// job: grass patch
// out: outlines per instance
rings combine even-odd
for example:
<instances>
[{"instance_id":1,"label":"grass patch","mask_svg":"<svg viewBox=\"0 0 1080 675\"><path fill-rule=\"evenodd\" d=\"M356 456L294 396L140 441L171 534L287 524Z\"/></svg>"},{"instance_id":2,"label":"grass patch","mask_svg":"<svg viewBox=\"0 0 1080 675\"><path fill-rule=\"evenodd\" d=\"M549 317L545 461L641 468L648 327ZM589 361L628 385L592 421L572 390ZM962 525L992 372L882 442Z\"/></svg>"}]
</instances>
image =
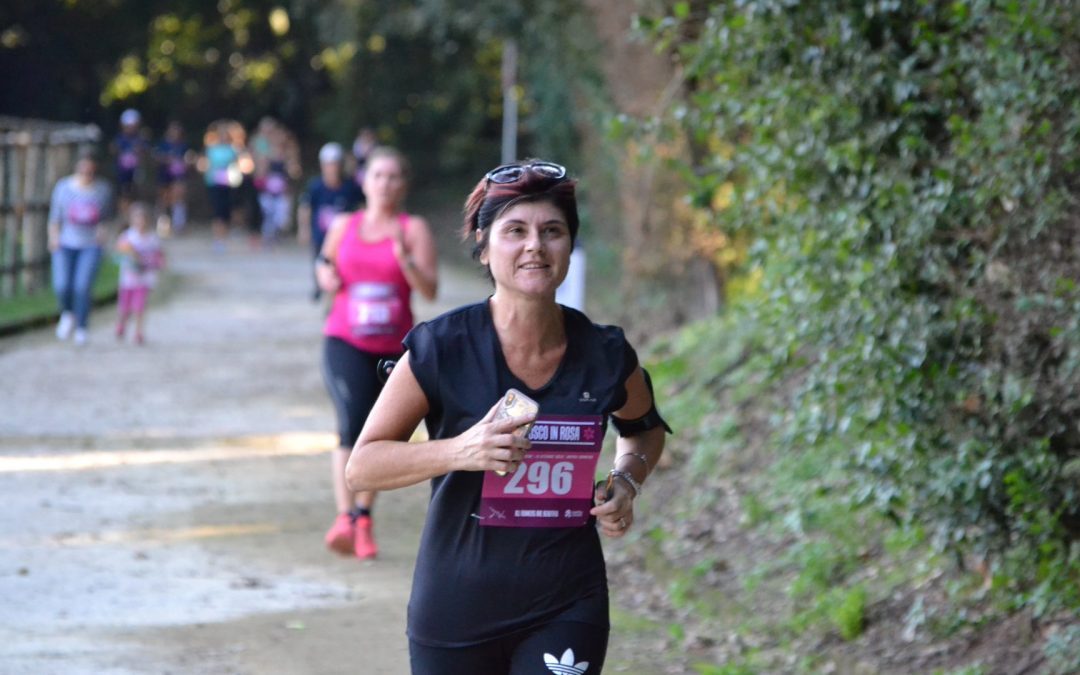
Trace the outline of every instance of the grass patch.
<instances>
[{"instance_id":1,"label":"grass patch","mask_svg":"<svg viewBox=\"0 0 1080 675\"><path fill-rule=\"evenodd\" d=\"M4 299L0 299L0 335L13 333L26 328L42 325L55 319L59 314L55 296L50 288L28 295ZM119 279L119 267L112 261L104 257L93 291L94 304L99 304L110 301L116 297Z\"/></svg>"},{"instance_id":2,"label":"grass patch","mask_svg":"<svg viewBox=\"0 0 1080 675\"><path fill-rule=\"evenodd\" d=\"M842 432L821 443L790 433L791 420L808 412L799 408L798 380L777 380L761 360L762 337L750 323L733 312L657 338L644 356L656 384L662 411L677 430L668 445L676 467L653 477L648 508L643 508L632 558L637 569L646 571L662 595L664 611L649 608L670 657L687 673L820 672L824 665L881 658L870 641L893 640L898 664L913 639L942 644L985 628L1005 615L987 613L991 599L978 590L982 578L956 569L953 562L934 548L932 539L918 522L899 525L852 494L863 477L851 468L852 447ZM1075 635L1059 638L1047 651L1066 664Z\"/></svg>"}]
</instances>

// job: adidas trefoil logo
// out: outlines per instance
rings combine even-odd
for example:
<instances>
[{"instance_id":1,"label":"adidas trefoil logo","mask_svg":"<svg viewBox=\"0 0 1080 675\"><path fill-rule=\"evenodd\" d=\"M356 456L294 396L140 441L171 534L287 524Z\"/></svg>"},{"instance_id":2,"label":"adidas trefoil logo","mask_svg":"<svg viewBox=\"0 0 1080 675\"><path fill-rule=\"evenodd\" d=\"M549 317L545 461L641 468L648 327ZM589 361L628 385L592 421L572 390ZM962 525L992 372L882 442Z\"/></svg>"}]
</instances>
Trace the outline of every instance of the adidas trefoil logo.
<instances>
[{"instance_id":1,"label":"adidas trefoil logo","mask_svg":"<svg viewBox=\"0 0 1080 675\"><path fill-rule=\"evenodd\" d=\"M575 658L573 650L568 647L563 654L560 660L553 655L548 653L544 653L544 660L546 665L549 670L557 675L583 675L589 667L589 662L586 661L575 663Z\"/></svg>"}]
</instances>

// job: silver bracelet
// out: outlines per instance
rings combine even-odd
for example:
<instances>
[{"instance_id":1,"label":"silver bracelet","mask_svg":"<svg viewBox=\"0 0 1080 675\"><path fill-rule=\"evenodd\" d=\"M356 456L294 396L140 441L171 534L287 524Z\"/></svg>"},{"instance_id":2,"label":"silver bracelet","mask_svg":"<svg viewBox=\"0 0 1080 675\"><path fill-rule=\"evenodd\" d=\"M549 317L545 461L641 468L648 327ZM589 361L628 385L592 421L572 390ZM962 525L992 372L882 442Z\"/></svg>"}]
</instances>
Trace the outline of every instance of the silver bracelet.
<instances>
[{"instance_id":1,"label":"silver bracelet","mask_svg":"<svg viewBox=\"0 0 1080 675\"><path fill-rule=\"evenodd\" d=\"M609 473L609 475L621 479L631 487L634 493L633 498L637 498L642 490L642 486L630 473L616 469L612 469Z\"/></svg>"},{"instance_id":2,"label":"silver bracelet","mask_svg":"<svg viewBox=\"0 0 1080 675\"><path fill-rule=\"evenodd\" d=\"M649 464L647 456L643 453L629 452L620 454L616 459L616 463L620 457L629 456L638 459L644 466L646 470L646 477L651 473L651 468Z\"/></svg>"}]
</instances>

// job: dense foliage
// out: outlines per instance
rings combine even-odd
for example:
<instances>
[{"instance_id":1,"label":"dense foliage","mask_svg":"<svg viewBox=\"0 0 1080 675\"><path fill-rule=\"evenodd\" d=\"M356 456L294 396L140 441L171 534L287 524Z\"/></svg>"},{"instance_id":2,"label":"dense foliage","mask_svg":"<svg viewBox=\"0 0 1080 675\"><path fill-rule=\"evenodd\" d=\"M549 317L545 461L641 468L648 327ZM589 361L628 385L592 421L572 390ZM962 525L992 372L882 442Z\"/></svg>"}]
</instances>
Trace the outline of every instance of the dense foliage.
<instances>
[{"instance_id":1,"label":"dense foliage","mask_svg":"<svg viewBox=\"0 0 1080 675\"><path fill-rule=\"evenodd\" d=\"M684 101L662 122L668 133L689 139L689 159L682 163L703 227L749 243L749 260L739 272L754 283L732 303L763 336L758 347L773 371L798 386L795 404L773 422L786 453L826 452L835 470L816 488L838 492L903 524L923 528L944 548L986 560L997 584L1012 589L1040 610L1053 601L1076 605L1080 522L1080 292L1077 287L1080 224L1075 214L1080 123L1080 19L1065 0L959 0L804 2L793 0L673 2L668 16L642 22L680 60L687 83Z\"/></svg>"},{"instance_id":2,"label":"dense foliage","mask_svg":"<svg viewBox=\"0 0 1080 675\"><path fill-rule=\"evenodd\" d=\"M507 38L519 42L518 84L520 153L559 156L572 165L577 152L578 98L590 86L587 25L580 5L567 0L545 3L437 0L402 3L389 0L314 2L307 0L243 0L152 2L128 0L17 0L0 6L0 113L27 117L97 123L111 136L121 109L138 107L150 127L159 133L169 118L183 121L194 144L206 123L227 116L253 126L264 115L278 117L307 143L310 155L328 138L348 143L363 125L377 130L381 141L398 145L413 158L421 178L466 170L469 175L498 161L502 110L501 53Z\"/></svg>"}]
</instances>

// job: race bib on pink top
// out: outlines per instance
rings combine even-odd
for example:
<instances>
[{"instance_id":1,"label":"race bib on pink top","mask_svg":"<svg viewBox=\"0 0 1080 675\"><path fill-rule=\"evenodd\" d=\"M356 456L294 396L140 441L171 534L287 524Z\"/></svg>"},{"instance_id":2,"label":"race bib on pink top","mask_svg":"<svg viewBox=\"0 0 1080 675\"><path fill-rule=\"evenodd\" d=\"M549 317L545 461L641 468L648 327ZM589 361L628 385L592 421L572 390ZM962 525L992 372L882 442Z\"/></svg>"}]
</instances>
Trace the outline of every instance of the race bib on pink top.
<instances>
[{"instance_id":1,"label":"race bib on pink top","mask_svg":"<svg viewBox=\"0 0 1080 675\"><path fill-rule=\"evenodd\" d=\"M377 282L355 282L349 288L349 324L354 335L361 336L385 335L399 333L404 314L402 303L393 284Z\"/></svg>"},{"instance_id":2,"label":"race bib on pink top","mask_svg":"<svg viewBox=\"0 0 1080 675\"><path fill-rule=\"evenodd\" d=\"M535 423L529 435L532 445L523 462L514 473L501 476L491 471L485 472L478 516L481 526L508 527L579 527L587 523L593 502L594 478L603 439L603 417L595 415L569 416L542 415Z\"/></svg>"},{"instance_id":3,"label":"race bib on pink top","mask_svg":"<svg viewBox=\"0 0 1080 675\"><path fill-rule=\"evenodd\" d=\"M94 226L101 220L100 208L96 201L90 200L75 200L68 205L67 214L67 220L72 224L86 226Z\"/></svg>"}]
</instances>

